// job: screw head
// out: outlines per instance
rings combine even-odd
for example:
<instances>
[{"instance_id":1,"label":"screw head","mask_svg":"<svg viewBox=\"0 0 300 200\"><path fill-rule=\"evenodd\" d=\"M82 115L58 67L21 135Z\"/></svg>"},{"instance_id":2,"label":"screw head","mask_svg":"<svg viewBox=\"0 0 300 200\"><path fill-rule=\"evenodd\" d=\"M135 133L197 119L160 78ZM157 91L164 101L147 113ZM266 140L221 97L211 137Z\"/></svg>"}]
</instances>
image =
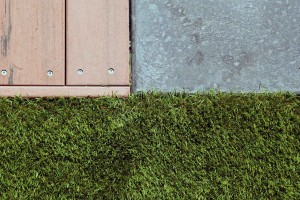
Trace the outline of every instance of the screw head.
<instances>
[{"instance_id":1,"label":"screw head","mask_svg":"<svg viewBox=\"0 0 300 200\"><path fill-rule=\"evenodd\" d=\"M108 71L109 74L112 75L116 72L115 71L114 68L110 68Z\"/></svg>"},{"instance_id":2,"label":"screw head","mask_svg":"<svg viewBox=\"0 0 300 200\"><path fill-rule=\"evenodd\" d=\"M2 76L6 76L7 74L7 70L2 70L1 73Z\"/></svg>"},{"instance_id":3,"label":"screw head","mask_svg":"<svg viewBox=\"0 0 300 200\"><path fill-rule=\"evenodd\" d=\"M84 73L83 69L78 69L77 72L77 74L81 76L82 74L83 76L83 71Z\"/></svg>"},{"instance_id":4,"label":"screw head","mask_svg":"<svg viewBox=\"0 0 300 200\"><path fill-rule=\"evenodd\" d=\"M52 77L54 74L55 73L51 70L48 70L47 75L48 77Z\"/></svg>"}]
</instances>

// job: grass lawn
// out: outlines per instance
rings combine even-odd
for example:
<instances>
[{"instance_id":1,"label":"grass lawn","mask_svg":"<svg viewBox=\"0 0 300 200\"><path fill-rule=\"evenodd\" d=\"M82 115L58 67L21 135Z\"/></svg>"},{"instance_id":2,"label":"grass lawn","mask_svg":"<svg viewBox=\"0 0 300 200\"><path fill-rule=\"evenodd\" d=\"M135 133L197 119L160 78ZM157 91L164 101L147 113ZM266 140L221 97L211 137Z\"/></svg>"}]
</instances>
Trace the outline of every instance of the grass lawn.
<instances>
[{"instance_id":1,"label":"grass lawn","mask_svg":"<svg viewBox=\"0 0 300 200\"><path fill-rule=\"evenodd\" d=\"M202 94L172 93L167 94L150 92L139 94L134 94L127 98L113 98L105 97L93 99L88 98L24 99L19 97L11 98L0 98L0 199L176 199L300 199L300 98L291 93L239 94L212 93Z\"/></svg>"}]
</instances>

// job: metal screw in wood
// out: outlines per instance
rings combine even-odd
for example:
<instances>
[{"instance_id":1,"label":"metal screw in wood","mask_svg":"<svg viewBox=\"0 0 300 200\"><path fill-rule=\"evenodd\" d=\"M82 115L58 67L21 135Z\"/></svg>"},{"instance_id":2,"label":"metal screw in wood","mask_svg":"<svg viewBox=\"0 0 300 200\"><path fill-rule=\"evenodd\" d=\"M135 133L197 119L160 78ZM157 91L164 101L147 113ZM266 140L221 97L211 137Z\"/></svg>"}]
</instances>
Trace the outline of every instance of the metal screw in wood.
<instances>
[{"instance_id":1,"label":"metal screw in wood","mask_svg":"<svg viewBox=\"0 0 300 200\"><path fill-rule=\"evenodd\" d=\"M116 72L115 71L113 68L110 68L108 71L109 74L112 75Z\"/></svg>"},{"instance_id":2,"label":"metal screw in wood","mask_svg":"<svg viewBox=\"0 0 300 200\"><path fill-rule=\"evenodd\" d=\"M52 77L54 74L55 73L51 70L50 69L47 73L48 77Z\"/></svg>"},{"instance_id":3,"label":"metal screw in wood","mask_svg":"<svg viewBox=\"0 0 300 200\"><path fill-rule=\"evenodd\" d=\"M77 72L77 74L81 76L82 74L83 76L83 69L78 69Z\"/></svg>"},{"instance_id":4,"label":"metal screw in wood","mask_svg":"<svg viewBox=\"0 0 300 200\"><path fill-rule=\"evenodd\" d=\"M2 70L1 73L2 76L6 76L7 74L7 70Z\"/></svg>"}]
</instances>

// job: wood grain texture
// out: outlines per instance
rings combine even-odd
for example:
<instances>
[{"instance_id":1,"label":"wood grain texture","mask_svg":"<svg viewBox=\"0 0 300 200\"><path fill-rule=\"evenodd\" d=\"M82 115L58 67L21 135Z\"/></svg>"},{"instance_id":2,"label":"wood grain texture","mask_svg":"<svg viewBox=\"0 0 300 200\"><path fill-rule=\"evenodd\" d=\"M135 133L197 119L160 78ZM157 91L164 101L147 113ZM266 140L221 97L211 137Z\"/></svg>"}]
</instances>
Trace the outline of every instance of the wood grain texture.
<instances>
[{"instance_id":1,"label":"wood grain texture","mask_svg":"<svg viewBox=\"0 0 300 200\"><path fill-rule=\"evenodd\" d=\"M130 93L130 87L95 87L91 86L87 87L81 86L30 86L0 86L0 97L12 97L16 96L29 97L89 97L110 96L114 96L127 97Z\"/></svg>"},{"instance_id":2,"label":"wood grain texture","mask_svg":"<svg viewBox=\"0 0 300 200\"><path fill-rule=\"evenodd\" d=\"M1 38L0 45L0 70L7 70L7 76L0 75L0 85L64 85L65 81L65 1L61 0L0 0L0 34ZM52 70L55 74L51 77L47 76L47 70Z\"/></svg>"},{"instance_id":3,"label":"wood grain texture","mask_svg":"<svg viewBox=\"0 0 300 200\"><path fill-rule=\"evenodd\" d=\"M128 0L67 0L67 85L129 85L129 77L130 73L129 64L129 4ZM114 74L110 75L107 71L112 67L114 70ZM84 74L80 75L77 74L78 69L82 69Z\"/></svg>"}]
</instances>

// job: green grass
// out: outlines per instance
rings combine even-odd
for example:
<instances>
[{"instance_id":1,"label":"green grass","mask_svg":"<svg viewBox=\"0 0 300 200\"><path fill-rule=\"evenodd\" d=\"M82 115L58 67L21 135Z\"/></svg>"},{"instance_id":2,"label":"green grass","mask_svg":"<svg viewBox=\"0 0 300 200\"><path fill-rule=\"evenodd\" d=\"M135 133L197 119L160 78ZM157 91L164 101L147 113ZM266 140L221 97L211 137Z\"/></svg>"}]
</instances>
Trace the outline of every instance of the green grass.
<instances>
[{"instance_id":1,"label":"green grass","mask_svg":"<svg viewBox=\"0 0 300 200\"><path fill-rule=\"evenodd\" d=\"M0 199L149 199L300 199L300 98L291 93L239 94L210 93L204 94L170 93L166 94L150 92L132 95L128 98L111 98L105 97L93 99L88 98L24 99L19 97L11 98L0 98Z\"/></svg>"}]
</instances>

